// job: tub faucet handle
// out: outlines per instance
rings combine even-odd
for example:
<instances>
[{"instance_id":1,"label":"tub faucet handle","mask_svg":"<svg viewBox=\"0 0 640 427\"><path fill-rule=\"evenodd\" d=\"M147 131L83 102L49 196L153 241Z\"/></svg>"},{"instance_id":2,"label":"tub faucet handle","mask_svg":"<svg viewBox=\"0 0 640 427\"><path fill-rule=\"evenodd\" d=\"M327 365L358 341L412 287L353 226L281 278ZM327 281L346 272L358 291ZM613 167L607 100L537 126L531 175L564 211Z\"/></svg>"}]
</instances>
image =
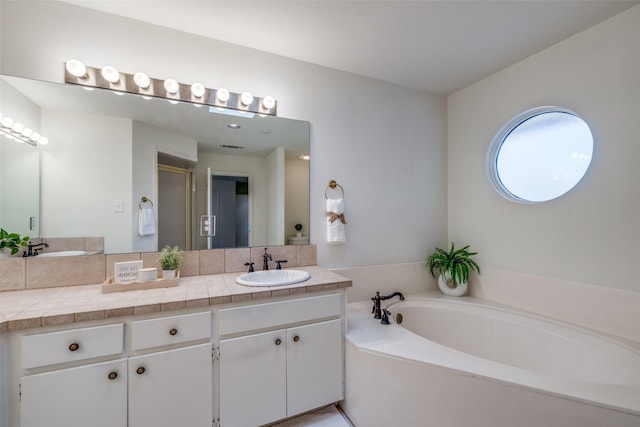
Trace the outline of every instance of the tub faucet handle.
<instances>
[{"instance_id":1,"label":"tub faucet handle","mask_svg":"<svg viewBox=\"0 0 640 427\"><path fill-rule=\"evenodd\" d=\"M389 325L390 323L388 317L391 313L390 311L386 309L382 309L381 324L385 325Z\"/></svg>"},{"instance_id":2,"label":"tub faucet handle","mask_svg":"<svg viewBox=\"0 0 640 427\"><path fill-rule=\"evenodd\" d=\"M381 299L380 292L378 291L375 296L370 299L373 301L372 314L374 314L374 318L376 319L380 319L381 317L381 312L380 303Z\"/></svg>"}]
</instances>

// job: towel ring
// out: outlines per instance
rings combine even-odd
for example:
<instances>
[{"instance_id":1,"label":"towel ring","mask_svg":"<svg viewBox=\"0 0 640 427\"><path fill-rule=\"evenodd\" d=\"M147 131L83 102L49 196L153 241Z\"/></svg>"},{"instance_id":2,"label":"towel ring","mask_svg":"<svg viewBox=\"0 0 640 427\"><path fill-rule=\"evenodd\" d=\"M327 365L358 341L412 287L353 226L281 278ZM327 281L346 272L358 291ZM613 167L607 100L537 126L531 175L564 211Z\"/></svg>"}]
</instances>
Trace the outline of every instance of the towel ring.
<instances>
[{"instance_id":1,"label":"towel ring","mask_svg":"<svg viewBox=\"0 0 640 427\"><path fill-rule=\"evenodd\" d=\"M139 208L141 209L143 208L143 204L148 203L153 207L154 206L152 201L146 197L144 196L143 195L139 204Z\"/></svg>"},{"instance_id":2,"label":"towel ring","mask_svg":"<svg viewBox=\"0 0 640 427\"><path fill-rule=\"evenodd\" d=\"M344 198L344 191L343 187L334 180L331 180L325 190L325 198L328 199L328 197L327 190L328 192L329 188L334 189L337 187L339 188L342 193L342 197Z\"/></svg>"}]
</instances>

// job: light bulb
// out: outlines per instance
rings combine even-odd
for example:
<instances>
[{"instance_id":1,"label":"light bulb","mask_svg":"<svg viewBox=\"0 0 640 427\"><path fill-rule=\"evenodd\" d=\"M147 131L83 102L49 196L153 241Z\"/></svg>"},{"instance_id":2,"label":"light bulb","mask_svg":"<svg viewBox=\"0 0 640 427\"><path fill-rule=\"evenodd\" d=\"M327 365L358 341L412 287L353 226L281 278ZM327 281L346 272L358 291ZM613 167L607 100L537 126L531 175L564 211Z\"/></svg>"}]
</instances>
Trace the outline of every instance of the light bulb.
<instances>
[{"instance_id":1,"label":"light bulb","mask_svg":"<svg viewBox=\"0 0 640 427\"><path fill-rule=\"evenodd\" d=\"M178 82L174 79L169 78L171 79L166 79L164 82L164 87L167 92L171 94L176 94L179 90L179 86Z\"/></svg>"},{"instance_id":2,"label":"light bulb","mask_svg":"<svg viewBox=\"0 0 640 427\"><path fill-rule=\"evenodd\" d=\"M10 128L13 126L14 122L14 121L11 117L5 116L5 118L4 116L0 122L1 127Z\"/></svg>"},{"instance_id":3,"label":"light bulb","mask_svg":"<svg viewBox=\"0 0 640 427\"><path fill-rule=\"evenodd\" d=\"M40 134L36 132L33 132L29 139L34 142L37 142L40 138Z\"/></svg>"},{"instance_id":4,"label":"light bulb","mask_svg":"<svg viewBox=\"0 0 640 427\"><path fill-rule=\"evenodd\" d=\"M145 100L150 100L153 98L150 96L145 96L147 95L141 97Z\"/></svg>"},{"instance_id":5,"label":"light bulb","mask_svg":"<svg viewBox=\"0 0 640 427\"><path fill-rule=\"evenodd\" d=\"M198 98L202 97L205 93L205 87L200 83L193 83L191 86L191 91L194 96Z\"/></svg>"},{"instance_id":6,"label":"light bulb","mask_svg":"<svg viewBox=\"0 0 640 427\"><path fill-rule=\"evenodd\" d=\"M49 142L47 137L41 137L38 142L41 145L45 145L49 143L47 142Z\"/></svg>"},{"instance_id":7,"label":"light bulb","mask_svg":"<svg viewBox=\"0 0 640 427\"><path fill-rule=\"evenodd\" d=\"M243 105L248 106L252 104L253 102L254 97L253 96L250 92L243 92L241 95L241 102Z\"/></svg>"},{"instance_id":8,"label":"light bulb","mask_svg":"<svg viewBox=\"0 0 640 427\"><path fill-rule=\"evenodd\" d=\"M24 130L24 125L22 124L23 123L15 122L11 128L13 132L20 133Z\"/></svg>"},{"instance_id":9,"label":"light bulb","mask_svg":"<svg viewBox=\"0 0 640 427\"><path fill-rule=\"evenodd\" d=\"M216 99L221 102L224 103L228 101L230 97L230 94L228 90L224 88L221 88L216 91Z\"/></svg>"},{"instance_id":10,"label":"light bulb","mask_svg":"<svg viewBox=\"0 0 640 427\"><path fill-rule=\"evenodd\" d=\"M86 66L78 60L72 59L67 61L65 65L66 70L72 75L78 78L83 78L87 77L87 73Z\"/></svg>"},{"instance_id":11,"label":"light bulb","mask_svg":"<svg viewBox=\"0 0 640 427\"><path fill-rule=\"evenodd\" d=\"M264 108L269 110L275 107L276 102L274 98L271 96L266 96L263 100L263 106Z\"/></svg>"},{"instance_id":12,"label":"light bulb","mask_svg":"<svg viewBox=\"0 0 640 427\"><path fill-rule=\"evenodd\" d=\"M32 129L28 128L24 128L21 133L23 137L28 138L30 137L33 132Z\"/></svg>"},{"instance_id":13,"label":"light bulb","mask_svg":"<svg viewBox=\"0 0 640 427\"><path fill-rule=\"evenodd\" d=\"M150 84L150 80L149 76L144 73L140 72L134 74L133 79L135 84L139 87L144 89L148 88Z\"/></svg>"},{"instance_id":14,"label":"light bulb","mask_svg":"<svg viewBox=\"0 0 640 427\"><path fill-rule=\"evenodd\" d=\"M179 101L175 100L170 100L172 99L168 100L169 102L170 103L176 105L174 104L179 104Z\"/></svg>"},{"instance_id":15,"label":"light bulb","mask_svg":"<svg viewBox=\"0 0 640 427\"><path fill-rule=\"evenodd\" d=\"M117 83L120 79L120 74L119 72L115 67L111 66L106 66L102 68L101 73L104 79L111 83Z\"/></svg>"}]
</instances>

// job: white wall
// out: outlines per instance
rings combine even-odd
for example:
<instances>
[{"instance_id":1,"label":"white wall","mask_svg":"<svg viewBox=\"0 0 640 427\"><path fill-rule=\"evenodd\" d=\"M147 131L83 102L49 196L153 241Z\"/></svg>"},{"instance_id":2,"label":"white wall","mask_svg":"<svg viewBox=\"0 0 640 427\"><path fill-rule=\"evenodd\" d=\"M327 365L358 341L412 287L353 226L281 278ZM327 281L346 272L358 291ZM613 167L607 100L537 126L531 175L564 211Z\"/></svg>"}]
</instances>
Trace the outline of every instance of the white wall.
<instances>
[{"instance_id":1,"label":"white wall","mask_svg":"<svg viewBox=\"0 0 640 427\"><path fill-rule=\"evenodd\" d=\"M266 192L267 196L266 205L267 209L266 214L267 229L266 230L267 242L277 242L277 244L282 245L286 243L284 238L285 192L285 165L284 148L280 147L276 147L265 159L267 165L266 184L267 182Z\"/></svg>"},{"instance_id":2,"label":"white wall","mask_svg":"<svg viewBox=\"0 0 640 427\"><path fill-rule=\"evenodd\" d=\"M309 162L304 160L296 159L287 159L285 162L285 198L286 202L285 207L285 238L296 235L295 225L299 223L303 226L302 234L307 237L309 230L309 197L308 193L309 185Z\"/></svg>"},{"instance_id":3,"label":"white wall","mask_svg":"<svg viewBox=\"0 0 640 427\"><path fill-rule=\"evenodd\" d=\"M132 206L125 204L131 199L132 165L131 151L132 143L132 120L111 117L43 109L42 114L42 133L50 138L51 143L42 147L41 184L41 210L46 213L41 220L41 237L66 237L103 236L105 253L130 251L131 219ZM124 212L114 212L113 205L115 199L125 201Z\"/></svg>"},{"instance_id":4,"label":"white wall","mask_svg":"<svg viewBox=\"0 0 640 427\"><path fill-rule=\"evenodd\" d=\"M38 191L40 178L40 149L31 145L13 141L0 134L0 227L11 233L17 233L23 236L39 236L39 222L40 216ZM41 132L40 116L41 112L39 107L19 91L2 79L0 85L0 112L37 132ZM30 217L35 218L34 224L30 222Z\"/></svg>"},{"instance_id":5,"label":"white wall","mask_svg":"<svg viewBox=\"0 0 640 427\"><path fill-rule=\"evenodd\" d=\"M279 116L311 121L310 233L312 242L317 244L318 264L325 267L371 265L423 260L434 245L446 243L445 98L421 93L378 81L228 44L53 1L1 2L0 65L2 73L58 82L63 81L63 62L74 57L89 65L98 66L110 64L126 72L145 71L154 78L172 77L183 82L201 81L205 86L215 88L223 85L233 92L251 91L259 96L271 94L278 100ZM325 244L325 225L324 190L331 179L337 180L346 191L347 243L339 247Z\"/></svg>"},{"instance_id":6,"label":"white wall","mask_svg":"<svg viewBox=\"0 0 640 427\"><path fill-rule=\"evenodd\" d=\"M640 5L466 88L448 97L448 180L449 238L459 244L471 244L479 253L480 264L488 267L573 281L640 291L636 265L638 261L640 234L640 169L638 165L640 154ZM485 175L485 156L491 139L505 122L522 111L541 105L556 105L566 107L581 115L591 127L595 141L593 162L582 182L565 196L545 203L533 205L517 204L503 199L491 187Z\"/></svg>"}]
</instances>

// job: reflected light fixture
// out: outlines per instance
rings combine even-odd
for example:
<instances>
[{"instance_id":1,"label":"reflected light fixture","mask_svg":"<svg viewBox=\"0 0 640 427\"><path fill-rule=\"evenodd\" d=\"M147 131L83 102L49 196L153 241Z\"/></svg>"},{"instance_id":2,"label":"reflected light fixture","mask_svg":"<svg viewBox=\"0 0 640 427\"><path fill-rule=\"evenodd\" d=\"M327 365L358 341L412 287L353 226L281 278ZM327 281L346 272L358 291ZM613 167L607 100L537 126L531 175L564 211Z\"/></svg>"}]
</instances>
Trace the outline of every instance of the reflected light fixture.
<instances>
[{"instance_id":1,"label":"reflected light fixture","mask_svg":"<svg viewBox=\"0 0 640 427\"><path fill-rule=\"evenodd\" d=\"M273 96L256 97L249 92L233 93L225 88L211 89L198 82L187 84L181 83L172 78L166 79L155 79L142 72L137 72L133 74L122 73L112 66L106 66L102 68L90 67L75 59L70 59L65 64L65 82L79 85L86 89L98 88L140 95L147 99L151 97L168 99L176 101L205 105L210 107L223 108L229 111L277 116L277 102Z\"/></svg>"},{"instance_id":2,"label":"reflected light fixture","mask_svg":"<svg viewBox=\"0 0 640 427\"><path fill-rule=\"evenodd\" d=\"M299 159L304 160L308 160L306 161L310 160L310 156L307 154L301 154L299 157Z\"/></svg>"},{"instance_id":3,"label":"reflected light fixture","mask_svg":"<svg viewBox=\"0 0 640 427\"><path fill-rule=\"evenodd\" d=\"M29 144L33 146L48 144L48 138L41 136L38 132L34 132L31 128L23 126L24 124L17 122L12 118L8 116L4 116L0 114L0 134L12 140Z\"/></svg>"}]
</instances>

